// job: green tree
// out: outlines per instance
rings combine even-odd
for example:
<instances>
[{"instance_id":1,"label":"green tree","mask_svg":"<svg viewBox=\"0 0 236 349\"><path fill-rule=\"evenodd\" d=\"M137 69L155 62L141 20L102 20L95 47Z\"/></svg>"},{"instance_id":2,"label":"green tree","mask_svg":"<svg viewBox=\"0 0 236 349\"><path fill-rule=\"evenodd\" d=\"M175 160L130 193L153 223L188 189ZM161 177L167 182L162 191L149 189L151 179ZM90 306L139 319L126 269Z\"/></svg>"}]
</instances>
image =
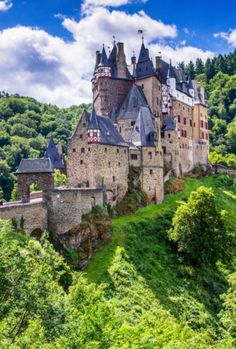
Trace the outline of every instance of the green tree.
<instances>
[{"instance_id":1,"label":"green tree","mask_svg":"<svg viewBox=\"0 0 236 349\"><path fill-rule=\"evenodd\" d=\"M66 175L60 172L60 170L56 169L54 172L54 183L55 187L66 186L67 184L67 179Z\"/></svg>"},{"instance_id":2,"label":"green tree","mask_svg":"<svg viewBox=\"0 0 236 349\"><path fill-rule=\"evenodd\" d=\"M2 188L4 195L4 199L8 201L10 198L11 193L14 185L14 177L12 173L11 172L10 168L5 160L1 160L3 161L0 161L0 187Z\"/></svg>"},{"instance_id":3,"label":"green tree","mask_svg":"<svg viewBox=\"0 0 236 349\"><path fill-rule=\"evenodd\" d=\"M168 233L169 239L177 244L178 251L185 261L191 264L196 265L210 264L213 265L224 256L227 249L228 243L227 231L224 222L223 213L218 210L216 206L214 194L211 188L201 187L196 191L192 192L186 204L181 205L177 210L172 221L172 227Z\"/></svg>"},{"instance_id":4,"label":"green tree","mask_svg":"<svg viewBox=\"0 0 236 349\"><path fill-rule=\"evenodd\" d=\"M195 71L196 75L199 75L204 73L204 64L201 58L197 58L196 60L195 67Z\"/></svg>"}]
</instances>

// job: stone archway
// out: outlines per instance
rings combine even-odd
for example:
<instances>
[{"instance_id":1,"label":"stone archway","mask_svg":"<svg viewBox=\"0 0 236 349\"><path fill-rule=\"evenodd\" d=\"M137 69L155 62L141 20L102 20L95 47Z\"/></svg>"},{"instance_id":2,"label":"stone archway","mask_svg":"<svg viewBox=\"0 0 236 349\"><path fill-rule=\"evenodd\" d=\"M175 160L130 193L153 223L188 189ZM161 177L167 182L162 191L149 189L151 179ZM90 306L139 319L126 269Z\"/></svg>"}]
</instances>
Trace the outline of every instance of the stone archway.
<instances>
[{"instance_id":1,"label":"stone archway","mask_svg":"<svg viewBox=\"0 0 236 349\"><path fill-rule=\"evenodd\" d=\"M30 185L34 183L38 183L42 189L42 195L43 201L47 202L50 201L52 192L54 188L53 168L50 159L47 158L43 159L34 159L22 160L18 169L16 173L17 177L18 187L18 199L22 201L22 203L26 203L30 202Z\"/></svg>"}]
</instances>

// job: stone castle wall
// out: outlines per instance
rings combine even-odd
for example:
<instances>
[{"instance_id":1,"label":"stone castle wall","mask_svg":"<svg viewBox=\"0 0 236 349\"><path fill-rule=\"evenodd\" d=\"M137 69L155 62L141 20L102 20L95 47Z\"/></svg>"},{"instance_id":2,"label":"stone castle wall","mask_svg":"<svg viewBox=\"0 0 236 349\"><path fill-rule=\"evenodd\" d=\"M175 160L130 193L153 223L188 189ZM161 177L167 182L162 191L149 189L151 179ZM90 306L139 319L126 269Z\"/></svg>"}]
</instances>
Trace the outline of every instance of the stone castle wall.
<instances>
[{"instance_id":1,"label":"stone castle wall","mask_svg":"<svg viewBox=\"0 0 236 349\"><path fill-rule=\"evenodd\" d=\"M204 142L199 141L199 142L194 141L193 144L193 164L194 166L201 165L206 165L208 164L209 150L209 144Z\"/></svg>"},{"instance_id":2,"label":"stone castle wall","mask_svg":"<svg viewBox=\"0 0 236 349\"><path fill-rule=\"evenodd\" d=\"M161 114L161 93L162 95L161 87L161 83L158 78L154 76L150 77L136 80L136 85L143 87L143 91L153 114L160 116Z\"/></svg>"},{"instance_id":3,"label":"stone castle wall","mask_svg":"<svg viewBox=\"0 0 236 349\"><path fill-rule=\"evenodd\" d=\"M30 234L34 231L37 230L43 231L47 230L48 226L48 212L46 204L41 200L39 202L31 203L20 203L20 202L8 204L0 207L0 219L9 220L14 218L17 222L20 228L20 223L23 218L23 227L26 232Z\"/></svg>"},{"instance_id":4,"label":"stone castle wall","mask_svg":"<svg viewBox=\"0 0 236 349\"><path fill-rule=\"evenodd\" d=\"M113 107L118 110L131 89L133 82L132 80L120 79L112 79L108 77L100 77L93 86L93 96L94 106L96 111L98 115L111 115Z\"/></svg>"}]
</instances>

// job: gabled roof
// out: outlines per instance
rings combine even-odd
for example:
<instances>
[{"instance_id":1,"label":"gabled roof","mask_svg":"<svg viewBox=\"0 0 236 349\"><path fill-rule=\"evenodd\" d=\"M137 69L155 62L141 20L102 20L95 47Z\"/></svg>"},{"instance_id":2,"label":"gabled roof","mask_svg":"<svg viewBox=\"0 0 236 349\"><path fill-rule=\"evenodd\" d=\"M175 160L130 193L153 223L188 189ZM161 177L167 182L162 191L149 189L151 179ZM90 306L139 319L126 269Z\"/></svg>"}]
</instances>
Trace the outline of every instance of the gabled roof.
<instances>
[{"instance_id":1,"label":"gabled roof","mask_svg":"<svg viewBox=\"0 0 236 349\"><path fill-rule=\"evenodd\" d=\"M141 107L139 111L138 117L135 124L131 135L130 142L134 144L136 146L154 146L155 124L153 116L148 107Z\"/></svg>"},{"instance_id":2,"label":"gabled roof","mask_svg":"<svg viewBox=\"0 0 236 349\"><path fill-rule=\"evenodd\" d=\"M91 112L90 120L89 124L88 129L94 129L98 130L99 128L97 117L94 107L93 106L92 114Z\"/></svg>"},{"instance_id":3,"label":"gabled roof","mask_svg":"<svg viewBox=\"0 0 236 349\"><path fill-rule=\"evenodd\" d=\"M45 173L52 173L53 171L53 167L50 158L42 158L40 159L22 159L18 168L16 172L16 174L26 174Z\"/></svg>"},{"instance_id":4,"label":"gabled roof","mask_svg":"<svg viewBox=\"0 0 236 349\"><path fill-rule=\"evenodd\" d=\"M141 107L148 107L148 104L142 89L141 87L134 84L133 85L128 95L125 99L118 112L117 116L117 120L128 119L137 119L140 108Z\"/></svg>"},{"instance_id":5,"label":"gabled roof","mask_svg":"<svg viewBox=\"0 0 236 349\"><path fill-rule=\"evenodd\" d=\"M64 164L62 159L62 155L60 154L56 145L54 142L53 138L51 137L49 141L49 143L44 155L45 158L50 158L52 165L54 169L62 169L64 168Z\"/></svg>"},{"instance_id":6,"label":"gabled roof","mask_svg":"<svg viewBox=\"0 0 236 349\"><path fill-rule=\"evenodd\" d=\"M168 116L165 122L164 127L164 129L163 127L164 131L172 131L176 129L176 124L172 116Z\"/></svg>"}]
</instances>

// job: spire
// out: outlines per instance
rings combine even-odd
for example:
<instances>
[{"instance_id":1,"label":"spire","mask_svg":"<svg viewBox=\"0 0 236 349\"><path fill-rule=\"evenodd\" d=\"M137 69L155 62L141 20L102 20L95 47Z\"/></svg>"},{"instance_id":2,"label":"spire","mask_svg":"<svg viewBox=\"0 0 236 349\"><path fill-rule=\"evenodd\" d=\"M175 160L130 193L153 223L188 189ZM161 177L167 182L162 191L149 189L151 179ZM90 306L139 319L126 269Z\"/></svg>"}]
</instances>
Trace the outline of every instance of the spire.
<instances>
[{"instance_id":1,"label":"spire","mask_svg":"<svg viewBox=\"0 0 236 349\"><path fill-rule=\"evenodd\" d=\"M147 50L144 44L145 43L142 43L139 56L138 63L140 63L150 60L149 53L148 48Z\"/></svg>"},{"instance_id":2,"label":"spire","mask_svg":"<svg viewBox=\"0 0 236 349\"><path fill-rule=\"evenodd\" d=\"M169 67L167 75L167 78L175 78L175 74L174 69L172 65L172 64L170 59Z\"/></svg>"},{"instance_id":3,"label":"spire","mask_svg":"<svg viewBox=\"0 0 236 349\"><path fill-rule=\"evenodd\" d=\"M102 49L100 61L99 65L102 66L109 66L109 64L107 56L104 45L103 44L103 49Z\"/></svg>"},{"instance_id":4,"label":"spire","mask_svg":"<svg viewBox=\"0 0 236 349\"><path fill-rule=\"evenodd\" d=\"M90 121L88 129L91 130L91 129L95 130L99 130L99 128L97 116L95 110L94 106L90 117Z\"/></svg>"}]
</instances>

